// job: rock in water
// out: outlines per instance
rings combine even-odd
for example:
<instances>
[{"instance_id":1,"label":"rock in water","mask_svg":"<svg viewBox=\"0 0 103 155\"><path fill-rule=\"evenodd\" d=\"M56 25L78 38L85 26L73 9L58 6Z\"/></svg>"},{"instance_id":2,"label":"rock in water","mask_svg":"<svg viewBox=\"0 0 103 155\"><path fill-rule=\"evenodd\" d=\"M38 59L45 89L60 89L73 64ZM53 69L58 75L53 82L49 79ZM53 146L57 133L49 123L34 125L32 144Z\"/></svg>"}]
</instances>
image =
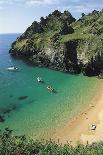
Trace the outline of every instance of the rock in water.
<instances>
[{"instance_id":1,"label":"rock in water","mask_svg":"<svg viewBox=\"0 0 103 155\"><path fill-rule=\"evenodd\" d=\"M0 121L2 124L5 120L3 115L0 115Z\"/></svg>"},{"instance_id":2,"label":"rock in water","mask_svg":"<svg viewBox=\"0 0 103 155\"><path fill-rule=\"evenodd\" d=\"M17 99L22 100L27 99L29 97L27 96L21 96Z\"/></svg>"}]
</instances>

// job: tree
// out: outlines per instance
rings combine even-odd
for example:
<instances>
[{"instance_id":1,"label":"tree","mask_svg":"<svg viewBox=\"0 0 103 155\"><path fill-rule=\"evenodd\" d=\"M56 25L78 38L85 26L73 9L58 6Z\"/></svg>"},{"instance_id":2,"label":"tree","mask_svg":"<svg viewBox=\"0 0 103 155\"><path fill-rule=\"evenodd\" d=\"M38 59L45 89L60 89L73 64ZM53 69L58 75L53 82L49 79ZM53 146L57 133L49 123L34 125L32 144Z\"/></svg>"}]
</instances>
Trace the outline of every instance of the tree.
<instances>
[{"instance_id":1,"label":"tree","mask_svg":"<svg viewBox=\"0 0 103 155\"><path fill-rule=\"evenodd\" d=\"M63 22L60 33L63 35L68 34L70 34L74 32L74 30L70 25L68 26L67 22Z\"/></svg>"},{"instance_id":2,"label":"tree","mask_svg":"<svg viewBox=\"0 0 103 155\"><path fill-rule=\"evenodd\" d=\"M84 13L81 14L83 18L85 15Z\"/></svg>"}]
</instances>

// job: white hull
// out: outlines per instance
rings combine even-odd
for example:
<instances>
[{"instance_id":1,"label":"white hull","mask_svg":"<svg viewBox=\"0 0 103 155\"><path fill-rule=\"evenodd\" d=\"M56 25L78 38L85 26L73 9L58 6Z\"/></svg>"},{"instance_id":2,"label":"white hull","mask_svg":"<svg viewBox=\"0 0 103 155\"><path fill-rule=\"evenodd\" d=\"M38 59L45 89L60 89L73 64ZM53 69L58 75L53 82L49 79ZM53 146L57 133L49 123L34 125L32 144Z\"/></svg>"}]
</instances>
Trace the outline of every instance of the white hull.
<instances>
[{"instance_id":1,"label":"white hull","mask_svg":"<svg viewBox=\"0 0 103 155\"><path fill-rule=\"evenodd\" d=\"M37 77L37 81L39 82L43 82L42 78L41 77Z\"/></svg>"},{"instance_id":2,"label":"white hull","mask_svg":"<svg viewBox=\"0 0 103 155\"><path fill-rule=\"evenodd\" d=\"M10 67L8 68L7 69L7 70L12 71L18 70L18 68L14 67Z\"/></svg>"}]
</instances>

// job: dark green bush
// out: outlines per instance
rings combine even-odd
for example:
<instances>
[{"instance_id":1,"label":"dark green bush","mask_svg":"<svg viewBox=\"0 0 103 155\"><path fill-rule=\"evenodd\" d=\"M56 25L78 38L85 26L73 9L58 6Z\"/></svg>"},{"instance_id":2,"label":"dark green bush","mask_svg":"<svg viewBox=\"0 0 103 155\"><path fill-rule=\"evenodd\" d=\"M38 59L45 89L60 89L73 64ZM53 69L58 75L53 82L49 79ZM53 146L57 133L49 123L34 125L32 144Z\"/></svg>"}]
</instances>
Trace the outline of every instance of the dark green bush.
<instances>
[{"instance_id":1,"label":"dark green bush","mask_svg":"<svg viewBox=\"0 0 103 155\"><path fill-rule=\"evenodd\" d=\"M0 155L103 155L103 142L95 143L91 144L93 145L88 145L84 146L83 144L77 144L77 146L75 148L71 146L71 145L67 143L68 144L63 145L59 143L57 143L51 140L47 141L41 141L35 140L35 141L25 137L26 136L16 136L12 135L12 130L9 130L8 128L4 130L6 131L0 131Z\"/></svg>"}]
</instances>

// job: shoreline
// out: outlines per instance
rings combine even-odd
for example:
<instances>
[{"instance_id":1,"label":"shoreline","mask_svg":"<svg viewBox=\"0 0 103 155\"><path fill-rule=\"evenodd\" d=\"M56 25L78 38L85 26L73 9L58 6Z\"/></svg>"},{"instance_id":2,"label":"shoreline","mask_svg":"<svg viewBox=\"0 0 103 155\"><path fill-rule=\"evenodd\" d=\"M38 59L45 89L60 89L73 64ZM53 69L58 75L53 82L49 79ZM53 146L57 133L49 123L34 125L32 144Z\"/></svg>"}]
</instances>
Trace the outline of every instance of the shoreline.
<instances>
[{"instance_id":1,"label":"shoreline","mask_svg":"<svg viewBox=\"0 0 103 155\"><path fill-rule=\"evenodd\" d=\"M90 144L94 142L97 142L103 140L103 133L102 135L103 127L103 95L102 90L103 92L103 85L101 80L101 85L98 92L94 95L94 97L91 101L89 105L90 106L87 106L86 110L85 110L81 113L76 116L65 126L54 135L54 140L57 141L58 141L64 144L68 142L72 145L74 145L78 143L78 142L84 144ZM97 125L96 126L96 130L91 130L90 127L93 124Z\"/></svg>"}]
</instances>

